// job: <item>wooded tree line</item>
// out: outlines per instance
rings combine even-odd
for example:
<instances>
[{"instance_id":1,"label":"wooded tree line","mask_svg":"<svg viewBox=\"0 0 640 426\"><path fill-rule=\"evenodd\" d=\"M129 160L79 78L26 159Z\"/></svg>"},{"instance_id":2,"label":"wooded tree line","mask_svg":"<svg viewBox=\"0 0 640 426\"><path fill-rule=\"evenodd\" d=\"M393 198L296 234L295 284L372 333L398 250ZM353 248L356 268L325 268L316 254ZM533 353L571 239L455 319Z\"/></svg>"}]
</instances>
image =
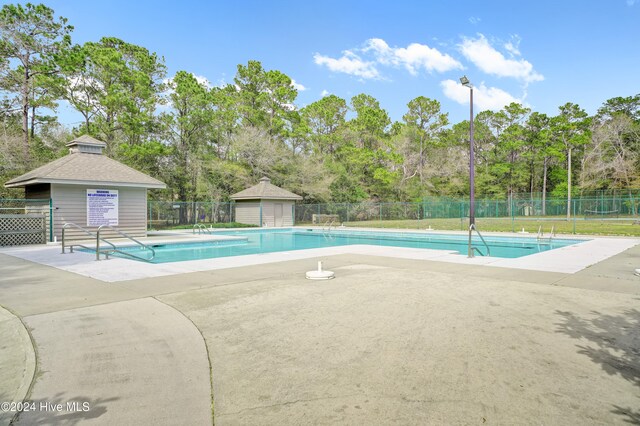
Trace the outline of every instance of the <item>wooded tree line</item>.
<instances>
[{"instance_id":1,"label":"wooded tree line","mask_svg":"<svg viewBox=\"0 0 640 426\"><path fill-rule=\"evenodd\" d=\"M468 155L469 122L451 123L437 100L421 95L410 101L401 121L393 121L375 98L363 93L346 100L332 94L304 107L296 106L297 92L290 77L278 70L266 70L258 60L238 66L233 83L212 87L186 70L168 77L163 56L112 36L78 45L72 43L72 26L44 5L4 5L0 12L0 89L2 93L0 149L0 183L67 153L64 144L75 136L86 133L106 142L108 155L166 182L169 189L154 196L174 200L227 200L229 195L257 182L260 177L267 174L274 183L304 196L306 202L355 202L368 199L384 201L413 201L428 195L462 196L469 193ZM593 117L573 102L562 105L553 117L513 103L496 112L484 111L475 116L476 195L503 199L517 192L539 192L565 198L573 182L574 190L640 188L640 94L606 100ZM60 125L55 114L61 102L66 102L84 118L73 129ZM21 196L19 192L0 188L0 196Z\"/></svg>"}]
</instances>

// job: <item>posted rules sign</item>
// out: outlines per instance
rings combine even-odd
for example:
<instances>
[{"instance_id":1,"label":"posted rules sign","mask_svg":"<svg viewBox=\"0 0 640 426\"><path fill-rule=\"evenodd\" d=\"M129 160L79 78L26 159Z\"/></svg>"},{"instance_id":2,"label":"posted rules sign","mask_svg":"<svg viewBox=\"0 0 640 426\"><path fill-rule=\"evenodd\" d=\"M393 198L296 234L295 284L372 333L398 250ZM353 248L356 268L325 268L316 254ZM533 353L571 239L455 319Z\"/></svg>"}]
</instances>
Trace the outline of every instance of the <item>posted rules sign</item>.
<instances>
[{"instance_id":1,"label":"posted rules sign","mask_svg":"<svg viewBox=\"0 0 640 426\"><path fill-rule=\"evenodd\" d=\"M118 226L118 190L94 189L87 189L87 226L93 227L98 226L105 225Z\"/></svg>"}]
</instances>

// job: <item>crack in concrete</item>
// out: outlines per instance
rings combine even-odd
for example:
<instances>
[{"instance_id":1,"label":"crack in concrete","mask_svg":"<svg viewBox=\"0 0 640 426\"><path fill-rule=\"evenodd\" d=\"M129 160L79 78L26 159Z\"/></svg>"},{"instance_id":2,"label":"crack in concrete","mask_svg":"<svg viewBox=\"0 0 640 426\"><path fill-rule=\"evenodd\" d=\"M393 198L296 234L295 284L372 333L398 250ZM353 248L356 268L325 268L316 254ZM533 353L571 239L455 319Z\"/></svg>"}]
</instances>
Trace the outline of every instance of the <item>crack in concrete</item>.
<instances>
[{"instance_id":1,"label":"crack in concrete","mask_svg":"<svg viewBox=\"0 0 640 426\"><path fill-rule=\"evenodd\" d=\"M352 394L333 396L322 397L306 399L300 399L292 401L288 401L280 403L269 405L251 407L240 410L235 412L231 412L217 415L220 417L234 415L249 411L253 411L262 409L275 408L275 407L292 405L305 402L311 402L323 400L339 399L340 398L356 396L362 396L361 392Z\"/></svg>"}]
</instances>

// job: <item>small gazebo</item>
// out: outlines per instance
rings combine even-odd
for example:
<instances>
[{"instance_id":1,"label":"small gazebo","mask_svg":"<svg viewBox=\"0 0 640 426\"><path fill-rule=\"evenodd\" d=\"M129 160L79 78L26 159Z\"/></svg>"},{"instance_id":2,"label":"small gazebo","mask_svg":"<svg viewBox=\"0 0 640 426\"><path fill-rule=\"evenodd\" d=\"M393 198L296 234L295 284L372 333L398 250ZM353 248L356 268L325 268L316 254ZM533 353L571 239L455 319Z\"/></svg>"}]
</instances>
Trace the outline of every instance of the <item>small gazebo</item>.
<instances>
[{"instance_id":1,"label":"small gazebo","mask_svg":"<svg viewBox=\"0 0 640 426\"><path fill-rule=\"evenodd\" d=\"M230 196L235 202L235 220L240 223L257 225L264 227L285 227L294 225L295 209L295 200L302 200L302 197L277 186L273 185L268 177L262 177L258 184Z\"/></svg>"},{"instance_id":2,"label":"small gazebo","mask_svg":"<svg viewBox=\"0 0 640 426\"><path fill-rule=\"evenodd\" d=\"M167 186L160 181L108 157L102 153L107 144L84 134L68 143L69 154L6 182L5 187L12 188L25 187L25 199L50 199L51 206L49 232L51 240L55 237L60 238L63 225L67 222L72 222L93 232L101 225L111 225L135 237L145 236L147 228L147 189L162 189ZM69 237L84 237L83 233L70 228ZM104 235L108 236L113 233L107 230Z\"/></svg>"}]
</instances>

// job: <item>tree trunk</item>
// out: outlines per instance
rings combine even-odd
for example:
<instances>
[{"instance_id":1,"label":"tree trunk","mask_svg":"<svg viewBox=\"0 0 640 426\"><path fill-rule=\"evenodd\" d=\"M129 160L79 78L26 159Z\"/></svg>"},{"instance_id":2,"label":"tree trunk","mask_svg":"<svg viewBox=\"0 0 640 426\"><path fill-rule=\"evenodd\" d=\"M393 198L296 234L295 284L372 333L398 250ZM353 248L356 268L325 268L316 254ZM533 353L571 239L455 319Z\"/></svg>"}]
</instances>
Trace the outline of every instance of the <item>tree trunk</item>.
<instances>
[{"instance_id":1,"label":"tree trunk","mask_svg":"<svg viewBox=\"0 0 640 426\"><path fill-rule=\"evenodd\" d=\"M423 147L423 138L421 135L420 142L420 168L419 172L420 182L421 186L423 183L423 172L424 166Z\"/></svg>"},{"instance_id":2,"label":"tree trunk","mask_svg":"<svg viewBox=\"0 0 640 426\"><path fill-rule=\"evenodd\" d=\"M114 129L116 122L116 118L114 112L109 112L111 113L106 114L105 120L106 124L105 133L105 141L103 141L107 143L107 151L109 154L109 156L113 156L116 150L115 143L115 133Z\"/></svg>"},{"instance_id":3,"label":"tree trunk","mask_svg":"<svg viewBox=\"0 0 640 426\"><path fill-rule=\"evenodd\" d=\"M532 202L533 200L533 195L535 187L535 165L532 160L530 164L530 197Z\"/></svg>"},{"instance_id":4,"label":"tree trunk","mask_svg":"<svg viewBox=\"0 0 640 426\"><path fill-rule=\"evenodd\" d=\"M509 210L509 214L512 218L515 214L513 203L513 191L511 185L509 185L508 190L508 198Z\"/></svg>"},{"instance_id":5,"label":"tree trunk","mask_svg":"<svg viewBox=\"0 0 640 426\"><path fill-rule=\"evenodd\" d=\"M33 106L31 108L31 118L30 133L30 137L32 140L35 136L36 113L36 108L37 107Z\"/></svg>"},{"instance_id":6,"label":"tree trunk","mask_svg":"<svg viewBox=\"0 0 640 426\"><path fill-rule=\"evenodd\" d=\"M30 159L29 146L29 88L30 78L29 71L28 67L25 67L24 75L24 79L22 87L22 120L23 142L23 147L24 163L25 167L28 167ZM28 57L26 62L28 63Z\"/></svg>"},{"instance_id":7,"label":"tree trunk","mask_svg":"<svg viewBox=\"0 0 640 426\"><path fill-rule=\"evenodd\" d=\"M178 196L180 205L179 212L179 224L185 224L189 222L187 222L186 201L185 201L187 197L186 192L187 192L185 183L181 180L179 183L178 192Z\"/></svg>"}]
</instances>

